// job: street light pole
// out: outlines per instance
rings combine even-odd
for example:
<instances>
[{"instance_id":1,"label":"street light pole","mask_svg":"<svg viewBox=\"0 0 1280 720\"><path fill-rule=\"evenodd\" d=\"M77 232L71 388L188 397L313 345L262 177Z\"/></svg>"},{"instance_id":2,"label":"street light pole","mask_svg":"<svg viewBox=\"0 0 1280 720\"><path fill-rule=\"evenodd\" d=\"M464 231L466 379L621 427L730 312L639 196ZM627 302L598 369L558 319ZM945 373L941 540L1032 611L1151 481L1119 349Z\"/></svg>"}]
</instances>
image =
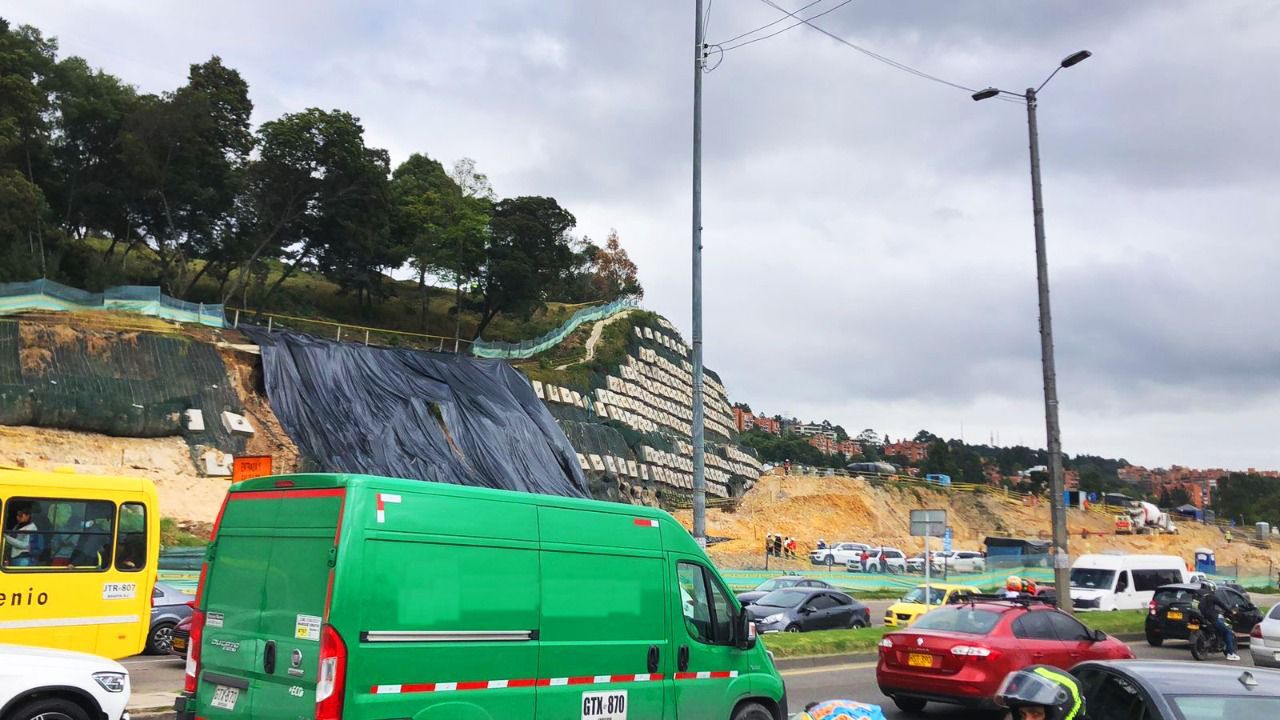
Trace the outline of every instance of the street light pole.
<instances>
[{"instance_id":1,"label":"street light pole","mask_svg":"<svg viewBox=\"0 0 1280 720\"><path fill-rule=\"evenodd\" d=\"M1066 611L1072 612L1069 589L1069 566L1059 559L1068 557L1068 536L1065 507L1065 487L1061 443L1046 249L1037 121L1037 90L1029 87L1025 96L1027 104L1038 295L1044 395L1051 499L1051 514L1054 554L1055 591Z\"/></svg>"},{"instance_id":2,"label":"street light pole","mask_svg":"<svg viewBox=\"0 0 1280 720\"><path fill-rule=\"evenodd\" d=\"M691 353L692 375L692 422L691 437L693 448L693 535L696 542L704 548L706 543L705 517L704 414L702 350L701 214L702 77L705 53L703 44L704 28L703 0L696 0L694 75L692 206L692 332Z\"/></svg>"},{"instance_id":3,"label":"street light pole","mask_svg":"<svg viewBox=\"0 0 1280 720\"><path fill-rule=\"evenodd\" d=\"M1038 92L1062 69L1068 68L1090 57L1090 51L1079 51L1063 59L1059 65L1038 88L1028 88L1023 96L991 87L975 93L972 99L979 101L1005 94L1023 98L1027 108L1039 309L1039 318L1050 488L1050 500L1053 546L1053 559L1055 591L1060 609L1072 614L1073 606L1070 596L1068 534L1066 519L1064 470L1062 456L1048 276L1037 122Z\"/></svg>"}]
</instances>

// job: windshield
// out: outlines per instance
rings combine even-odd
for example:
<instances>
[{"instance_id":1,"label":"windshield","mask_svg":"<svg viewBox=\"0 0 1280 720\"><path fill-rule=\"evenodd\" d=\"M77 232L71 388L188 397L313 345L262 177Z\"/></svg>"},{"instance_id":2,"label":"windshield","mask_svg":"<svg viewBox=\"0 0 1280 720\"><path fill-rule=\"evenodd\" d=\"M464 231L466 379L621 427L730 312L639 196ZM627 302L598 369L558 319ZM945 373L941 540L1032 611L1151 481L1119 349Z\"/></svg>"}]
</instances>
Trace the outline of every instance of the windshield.
<instances>
[{"instance_id":1,"label":"windshield","mask_svg":"<svg viewBox=\"0 0 1280 720\"><path fill-rule=\"evenodd\" d=\"M902 601L908 603L924 603L925 593L925 589L921 587L917 587L902 598ZM930 604L941 604L945 595L945 591L935 588L930 588L929 594Z\"/></svg>"},{"instance_id":2,"label":"windshield","mask_svg":"<svg viewBox=\"0 0 1280 720\"><path fill-rule=\"evenodd\" d=\"M809 596L809 593L800 590L782 589L771 591L754 603L755 605L788 608L794 607L798 605Z\"/></svg>"},{"instance_id":3,"label":"windshield","mask_svg":"<svg viewBox=\"0 0 1280 720\"><path fill-rule=\"evenodd\" d=\"M1226 696L1207 696L1185 695L1170 698L1184 720L1224 720L1241 717L1280 717L1280 697Z\"/></svg>"},{"instance_id":4,"label":"windshield","mask_svg":"<svg viewBox=\"0 0 1280 720\"><path fill-rule=\"evenodd\" d=\"M1112 589L1116 573L1112 570L1108 570L1092 568L1076 568L1071 571L1070 578L1070 587L1090 589Z\"/></svg>"},{"instance_id":5,"label":"windshield","mask_svg":"<svg viewBox=\"0 0 1280 720\"><path fill-rule=\"evenodd\" d=\"M941 608L924 615L911 626L911 630L936 630L956 632L978 635L985 635L991 631L1000 619L1001 615L991 611L967 607L959 608Z\"/></svg>"},{"instance_id":6,"label":"windshield","mask_svg":"<svg viewBox=\"0 0 1280 720\"><path fill-rule=\"evenodd\" d=\"M783 588L792 587L798 584L800 580L797 578L774 578L763 582L755 588L756 591L765 592L770 592L777 589Z\"/></svg>"}]
</instances>

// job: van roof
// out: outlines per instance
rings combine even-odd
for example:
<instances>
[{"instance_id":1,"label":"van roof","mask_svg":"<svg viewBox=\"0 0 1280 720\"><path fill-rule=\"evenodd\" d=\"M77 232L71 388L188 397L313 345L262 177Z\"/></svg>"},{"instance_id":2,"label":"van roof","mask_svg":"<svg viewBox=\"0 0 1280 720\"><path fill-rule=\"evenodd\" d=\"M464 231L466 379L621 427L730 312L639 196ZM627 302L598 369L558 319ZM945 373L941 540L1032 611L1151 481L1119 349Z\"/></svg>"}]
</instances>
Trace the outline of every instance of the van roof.
<instances>
[{"instance_id":1,"label":"van roof","mask_svg":"<svg viewBox=\"0 0 1280 720\"><path fill-rule=\"evenodd\" d=\"M154 494L154 484L146 478L95 475L79 473L70 468L46 471L7 467L0 467L0 491L9 496L14 488L22 488L25 494L34 486L42 490L53 490L99 492L147 492L148 488Z\"/></svg>"},{"instance_id":2,"label":"van roof","mask_svg":"<svg viewBox=\"0 0 1280 720\"><path fill-rule=\"evenodd\" d=\"M1186 561L1174 555L1138 554L1115 555L1103 554L1086 554L1078 557L1071 567L1114 569L1141 567L1163 567L1185 569Z\"/></svg>"},{"instance_id":3,"label":"van roof","mask_svg":"<svg viewBox=\"0 0 1280 720\"><path fill-rule=\"evenodd\" d=\"M234 493L290 489L353 488L367 486L384 490L443 495L455 497L505 501L522 504L592 511L606 511L626 514L639 518L651 519L681 529L692 547L697 547L688 531L667 512L653 507L588 499L572 498L534 493L360 474L344 473L308 473L255 478L232 485L227 492Z\"/></svg>"},{"instance_id":4,"label":"van roof","mask_svg":"<svg viewBox=\"0 0 1280 720\"><path fill-rule=\"evenodd\" d=\"M379 487L450 495L460 497L474 497L492 500L497 499L526 504L584 509L600 510L603 505L615 510L623 508L630 514L658 519L671 517L667 512L647 506L608 502L591 499L569 498L544 494L497 489L351 473L310 473L262 477L244 481L231 486L229 492L258 491L280 489L283 483L291 482L290 488L313 489L375 485Z\"/></svg>"}]
</instances>

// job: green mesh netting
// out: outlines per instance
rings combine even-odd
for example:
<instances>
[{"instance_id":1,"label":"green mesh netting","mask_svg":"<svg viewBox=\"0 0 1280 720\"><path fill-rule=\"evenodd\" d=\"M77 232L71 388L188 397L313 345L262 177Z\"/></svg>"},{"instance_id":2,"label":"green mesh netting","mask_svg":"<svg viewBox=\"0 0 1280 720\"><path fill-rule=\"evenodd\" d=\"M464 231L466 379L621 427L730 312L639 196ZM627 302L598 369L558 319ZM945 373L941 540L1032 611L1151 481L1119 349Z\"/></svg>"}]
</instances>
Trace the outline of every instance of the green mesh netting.
<instances>
[{"instance_id":1,"label":"green mesh netting","mask_svg":"<svg viewBox=\"0 0 1280 720\"><path fill-rule=\"evenodd\" d=\"M200 444L229 452L243 451L243 439L228 432L220 421L222 411L243 414L242 404L230 383L224 363L214 346L178 335L73 328L69 326L0 320L0 424L67 429L124 437L185 436L192 445ZM204 432L188 432L184 412L190 408L203 411Z\"/></svg>"}]
</instances>

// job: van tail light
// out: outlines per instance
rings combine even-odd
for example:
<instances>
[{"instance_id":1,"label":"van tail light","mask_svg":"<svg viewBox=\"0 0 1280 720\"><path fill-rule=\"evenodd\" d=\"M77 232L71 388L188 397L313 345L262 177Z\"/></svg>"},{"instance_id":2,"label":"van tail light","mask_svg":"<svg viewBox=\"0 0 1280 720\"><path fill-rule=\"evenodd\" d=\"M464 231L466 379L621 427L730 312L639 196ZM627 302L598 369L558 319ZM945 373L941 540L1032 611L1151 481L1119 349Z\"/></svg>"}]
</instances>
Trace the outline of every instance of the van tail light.
<instances>
[{"instance_id":1,"label":"van tail light","mask_svg":"<svg viewBox=\"0 0 1280 720\"><path fill-rule=\"evenodd\" d=\"M345 687L345 673L347 661L347 651L344 643L339 635L331 625L325 624L321 632L318 679L316 686L316 720L340 720L342 713L342 706Z\"/></svg>"},{"instance_id":2,"label":"van tail light","mask_svg":"<svg viewBox=\"0 0 1280 720\"><path fill-rule=\"evenodd\" d=\"M202 637L205 621L205 613L199 609L193 609L192 613L190 631L188 642L188 651L184 681L184 690L189 693L197 692Z\"/></svg>"},{"instance_id":3,"label":"van tail light","mask_svg":"<svg viewBox=\"0 0 1280 720\"><path fill-rule=\"evenodd\" d=\"M1263 635L1262 631L1261 624L1256 624L1252 629L1250 633L1250 637L1256 639L1262 639Z\"/></svg>"}]
</instances>

